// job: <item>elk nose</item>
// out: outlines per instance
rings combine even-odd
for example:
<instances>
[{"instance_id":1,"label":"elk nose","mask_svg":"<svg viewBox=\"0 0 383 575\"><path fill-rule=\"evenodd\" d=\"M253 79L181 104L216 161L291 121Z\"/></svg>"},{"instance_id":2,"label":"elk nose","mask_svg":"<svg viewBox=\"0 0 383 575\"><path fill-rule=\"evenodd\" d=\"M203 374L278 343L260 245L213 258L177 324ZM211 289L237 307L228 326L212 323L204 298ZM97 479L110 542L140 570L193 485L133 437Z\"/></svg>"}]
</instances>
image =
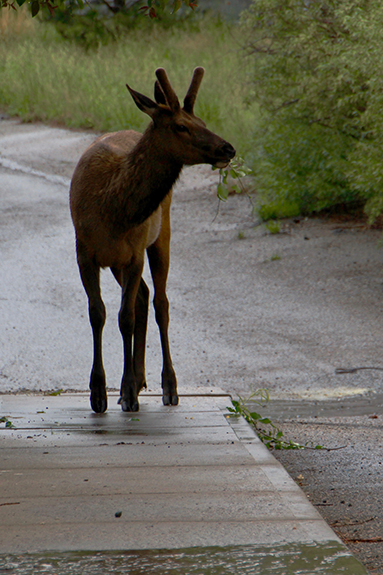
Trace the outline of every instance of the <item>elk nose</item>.
<instances>
[{"instance_id":1,"label":"elk nose","mask_svg":"<svg viewBox=\"0 0 383 575\"><path fill-rule=\"evenodd\" d=\"M224 156L230 159L234 157L236 153L236 151L230 143L227 142L223 142L225 143L221 146L220 151Z\"/></svg>"}]
</instances>

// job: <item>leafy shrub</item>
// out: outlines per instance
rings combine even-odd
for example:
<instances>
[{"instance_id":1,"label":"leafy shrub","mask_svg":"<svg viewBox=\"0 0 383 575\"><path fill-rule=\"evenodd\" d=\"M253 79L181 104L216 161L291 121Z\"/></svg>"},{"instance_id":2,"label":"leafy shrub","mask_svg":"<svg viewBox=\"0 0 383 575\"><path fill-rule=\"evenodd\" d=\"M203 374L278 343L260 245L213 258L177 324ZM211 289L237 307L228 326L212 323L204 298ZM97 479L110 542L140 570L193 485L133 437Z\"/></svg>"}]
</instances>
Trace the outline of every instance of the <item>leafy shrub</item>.
<instances>
[{"instance_id":1,"label":"leafy shrub","mask_svg":"<svg viewBox=\"0 0 383 575\"><path fill-rule=\"evenodd\" d=\"M198 28L198 15L192 10L182 7L173 14L166 1L164 8L156 7L156 18L147 18L142 10L144 2L127 3L123 0L105 1L93 0L91 4L79 10L79 0L67 0L67 2L59 4L52 13L45 12L45 18L53 22L59 34L66 40L76 43L86 49L93 49L120 39L127 35L134 28L139 29L145 32L156 26L167 28L179 26Z\"/></svg>"},{"instance_id":2,"label":"leafy shrub","mask_svg":"<svg viewBox=\"0 0 383 575\"><path fill-rule=\"evenodd\" d=\"M257 187L260 199L260 214L263 219L284 217L291 217L300 213L307 214L339 204L346 204L355 201L358 194L350 184L347 175L348 162L347 155L352 148L352 142L344 135L336 131L332 135L326 128L319 125L308 125L300 119L292 118L285 114L280 114L267 120L263 119L256 128L254 140L253 163Z\"/></svg>"},{"instance_id":3,"label":"leafy shrub","mask_svg":"<svg viewBox=\"0 0 383 575\"><path fill-rule=\"evenodd\" d=\"M288 210L292 206L305 214L338 205L350 205L359 200L367 201L367 210L375 217L383 208L383 169L380 162L383 124L382 105L383 72L379 63L383 49L383 6L379 0L319 0L315 2L304 0L253 0L252 6L245 14L242 21L246 35L245 48L252 65L253 91L251 98L260 104L263 116L255 131L251 159L261 197L261 204L281 205Z\"/></svg>"}]
</instances>

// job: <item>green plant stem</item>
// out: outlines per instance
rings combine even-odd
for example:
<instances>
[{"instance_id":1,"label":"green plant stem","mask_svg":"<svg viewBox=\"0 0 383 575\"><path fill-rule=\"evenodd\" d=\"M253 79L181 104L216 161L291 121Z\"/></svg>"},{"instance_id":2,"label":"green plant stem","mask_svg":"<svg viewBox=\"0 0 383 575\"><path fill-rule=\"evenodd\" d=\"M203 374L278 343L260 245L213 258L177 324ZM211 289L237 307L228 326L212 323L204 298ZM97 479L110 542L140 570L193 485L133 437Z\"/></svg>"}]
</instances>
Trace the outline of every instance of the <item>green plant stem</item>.
<instances>
[{"instance_id":1,"label":"green plant stem","mask_svg":"<svg viewBox=\"0 0 383 575\"><path fill-rule=\"evenodd\" d=\"M284 439L284 435L281 429L277 426L267 417L263 417L257 412L250 411L247 404L251 401L263 406L268 403L270 397L266 389L259 389L246 398L238 396L238 400L232 400L233 407L227 407L228 411L237 416L243 416L248 423L254 428L261 441L270 449L314 449L316 450L323 449L322 445L303 445L291 440Z\"/></svg>"}]
</instances>

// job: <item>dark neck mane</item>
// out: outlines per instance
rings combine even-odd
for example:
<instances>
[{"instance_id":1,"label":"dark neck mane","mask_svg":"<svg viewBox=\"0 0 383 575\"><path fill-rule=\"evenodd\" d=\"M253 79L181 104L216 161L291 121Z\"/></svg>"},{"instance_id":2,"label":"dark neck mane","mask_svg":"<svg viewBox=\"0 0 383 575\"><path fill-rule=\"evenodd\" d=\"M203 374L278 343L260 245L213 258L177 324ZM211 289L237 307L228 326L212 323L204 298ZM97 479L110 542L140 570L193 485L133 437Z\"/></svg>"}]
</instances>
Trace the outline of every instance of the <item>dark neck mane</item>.
<instances>
[{"instance_id":1,"label":"dark neck mane","mask_svg":"<svg viewBox=\"0 0 383 575\"><path fill-rule=\"evenodd\" d=\"M127 154L119 172L111 183L111 194L109 198L113 203L114 222L115 232L119 234L144 222L158 207L172 188L179 176L182 169L182 164L175 162L173 158L169 157L161 146L161 142L156 142L155 127L151 124L131 152Z\"/></svg>"}]
</instances>

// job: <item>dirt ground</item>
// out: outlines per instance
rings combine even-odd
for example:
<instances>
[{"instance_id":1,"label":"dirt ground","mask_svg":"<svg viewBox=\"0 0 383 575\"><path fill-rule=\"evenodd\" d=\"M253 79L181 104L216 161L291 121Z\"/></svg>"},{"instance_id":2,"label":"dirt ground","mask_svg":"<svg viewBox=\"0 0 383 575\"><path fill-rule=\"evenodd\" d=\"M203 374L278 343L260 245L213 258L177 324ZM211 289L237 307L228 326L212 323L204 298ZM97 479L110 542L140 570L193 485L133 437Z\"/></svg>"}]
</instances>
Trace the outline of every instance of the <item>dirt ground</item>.
<instances>
[{"instance_id":1,"label":"dirt ground","mask_svg":"<svg viewBox=\"0 0 383 575\"><path fill-rule=\"evenodd\" d=\"M231 195L227 203L219 205L216 195L217 173L206 166L186 169L177 185L172 206L172 243L168 293L171 306L171 343L180 391L191 387L200 391L219 387L232 394L249 395L251 389L267 388L273 401L265 410L280 424L286 435L301 442L312 441L337 450L275 452L278 457L331 525L373 574L383 574L382 437L383 252L380 246L381 231L367 229L362 222L330 219L300 219L283 222L280 234L271 234L253 216L247 196ZM68 209L68 187L75 163L94 135L37 125L24 125L6 118L0 121L0 279L2 328L0 332L0 379L2 392L87 389L91 357L91 346L86 304L75 263L73 232ZM121 372L121 344L117 326L119 292L110 274L105 271L101 280L108 316L104 340L105 360L109 389L118 389ZM157 331L152 314L149 323L147 367L149 390L158 389L161 359ZM337 373L337 368L372 368Z\"/></svg>"},{"instance_id":2,"label":"dirt ground","mask_svg":"<svg viewBox=\"0 0 383 575\"><path fill-rule=\"evenodd\" d=\"M383 571L383 514L382 485L383 463L382 432L382 397L356 398L324 402L301 401L295 402L275 401L260 412L266 412L283 431L286 438L295 440L304 445L322 445L325 449L289 450L273 451L274 455L286 468L327 522L350 549L363 563L372 574L381 575Z\"/></svg>"}]
</instances>

